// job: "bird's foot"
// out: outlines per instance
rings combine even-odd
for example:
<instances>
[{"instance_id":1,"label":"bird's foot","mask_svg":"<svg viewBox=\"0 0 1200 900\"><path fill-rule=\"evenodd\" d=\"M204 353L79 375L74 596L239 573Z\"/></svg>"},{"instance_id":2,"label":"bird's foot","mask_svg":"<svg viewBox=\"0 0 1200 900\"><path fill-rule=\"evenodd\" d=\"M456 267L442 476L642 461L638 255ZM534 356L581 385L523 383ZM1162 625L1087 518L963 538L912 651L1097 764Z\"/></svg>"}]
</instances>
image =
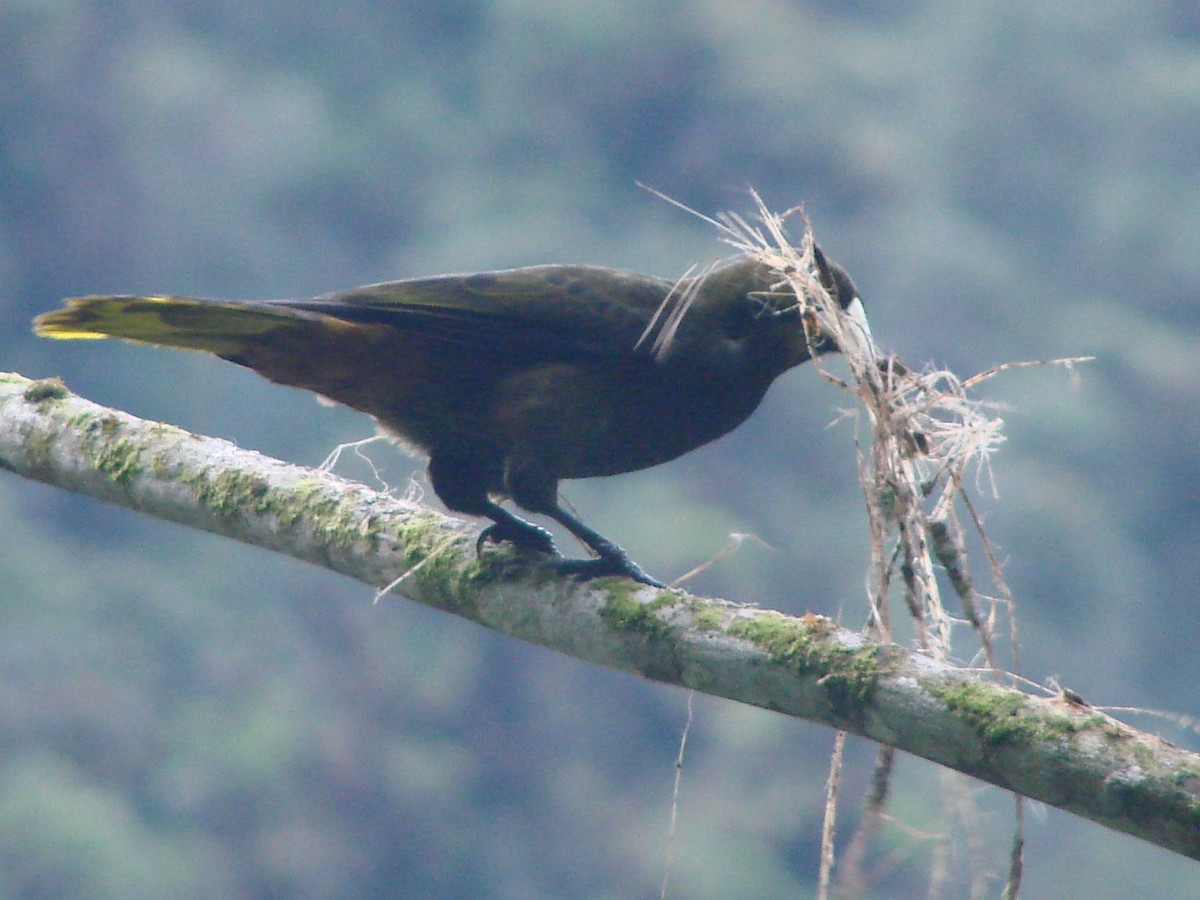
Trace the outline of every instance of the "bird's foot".
<instances>
[{"instance_id":1,"label":"bird's foot","mask_svg":"<svg viewBox=\"0 0 1200 900\"><path fill-rule=\"evenodd\" d=\"M622 550L618 549L598 558L561 558L552 560L549 564L554 570L562 574L569 575L585 580L608 575L623 575L643 584L659 588L665 588L664 584L647 573Z\"/></svg>"},{"instance_id":2,"label":"bird's foot","mask_svg":"<svg viewBox=\"0 0 1200 900\"><path fill-rule=\"evenodd\" d=\"M476 553L480 554L485 543L508 541L521 548L557 557L561 555L558 551L550 532L532 523L516 518L495 523L483 529L477 538Z\"/></svg>"},{"instance_id":3,"label":"bird's foot","mask_svg":"<svg viewBox=\"0 0 1200 900\"><path fill-rule=\"evenodd\" d=\"M582 541L598 554L596 558L562 558L549 531L539 526L497 508L491 514L496 516L496 521L481 531L476 541L476 554L480 554L485 543L508 541L520 548L554 557L547 564L556 572L585 580L608 575L623 575L646 585L661 588L666 586L645 572L623 549L570 517L565 521Z\"/></svg>"}]
</instances>

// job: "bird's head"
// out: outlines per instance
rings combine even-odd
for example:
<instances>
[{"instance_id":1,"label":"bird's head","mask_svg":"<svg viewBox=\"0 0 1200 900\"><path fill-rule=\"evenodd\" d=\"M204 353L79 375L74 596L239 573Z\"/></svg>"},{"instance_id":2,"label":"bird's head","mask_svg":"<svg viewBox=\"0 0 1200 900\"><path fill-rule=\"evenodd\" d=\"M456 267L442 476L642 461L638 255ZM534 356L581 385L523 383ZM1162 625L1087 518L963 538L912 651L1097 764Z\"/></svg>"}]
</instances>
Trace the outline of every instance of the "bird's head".
<instances>
[{"instance_id":1,"label":"bird's head","mask_svg":"<svg viewBox=\"0 0 1200 900\"><path fill-rule=\"evenodd\" d=\"M830 330L819 325L823 317L805 311L813 303L802 304L789 280L776 270L749 256L739 256L680 283L675 293L675 307L663 317L654 343L660 358L681 361L691 358L710 360L721 358L736 366L757 371L768 381L817 354L838 350L838 340ZM870 339L861 300L847 271L814 246L814 277L838 308L846 312L849 326L842 329L842 339Z\"/></svg>"}]
</instances>

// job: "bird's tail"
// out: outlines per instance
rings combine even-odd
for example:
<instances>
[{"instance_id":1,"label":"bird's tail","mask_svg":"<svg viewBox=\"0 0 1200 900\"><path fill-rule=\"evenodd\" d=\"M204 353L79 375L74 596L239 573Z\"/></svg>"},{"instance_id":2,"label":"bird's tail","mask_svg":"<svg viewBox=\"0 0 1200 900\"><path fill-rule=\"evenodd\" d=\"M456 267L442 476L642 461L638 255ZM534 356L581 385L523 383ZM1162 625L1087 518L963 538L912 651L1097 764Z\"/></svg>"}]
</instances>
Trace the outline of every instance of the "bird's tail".
<instances>
[{"instance_id":1,"label":"bird's tail","mask_svg":"<svg viewBox=\"0 0 1200 900\"><path fill-rule=\"evenodd\" d=\"M64 308L39 315L33 322L35 334L56 339L94 339L113 337L147 344L203 351L226 357L238 356L248 344L277 332L305 324L311 325L313 319L322 317L270 303L215 301L167 295L144 296L92 296L68 299Z\"/></svg>"}]
</instances>

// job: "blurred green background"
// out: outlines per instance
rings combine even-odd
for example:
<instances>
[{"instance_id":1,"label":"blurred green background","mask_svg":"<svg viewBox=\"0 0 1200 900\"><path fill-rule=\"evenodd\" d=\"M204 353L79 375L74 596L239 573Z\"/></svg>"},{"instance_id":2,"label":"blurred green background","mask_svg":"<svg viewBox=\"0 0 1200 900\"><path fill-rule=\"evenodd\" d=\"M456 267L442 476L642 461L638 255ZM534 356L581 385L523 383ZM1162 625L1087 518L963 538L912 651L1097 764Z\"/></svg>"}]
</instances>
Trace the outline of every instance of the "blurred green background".
<instances>
[{"instance_id":1,"label":"blurred green background","mask_svg":"<svg viewBox=\"0 0 1200 900\"><path fill-rule=\"evenodd\" d=\"M778 210L803 201L824 247L855 275L880 342L914 364L933 359L967 375L1006 360L1095 353L1076 383L1059 369L1018 370L986 384L984 395L1007 404L1008 442L993 464L1000 497L980 501L1018 602L1024 675L1059 680L1091 701L1199 714L1200 438L1200 15L1194 2L1047 3L512 0L330 4L0 1L0 275L2 368L62 377L84 396L310 465L340 442L370 435L371 422L207 357L105 342L67 345L34 339L28 320L68 295L160 291L234 297L306 295L399 277L546 262L595 262L671 276L726 252L708 227L635 187L638 179L702 211L749 210L748 184ZM521 644L393 597L373 607L369 588L287 560L10 477L0 480L0 896L189 897L653 897L666 859L674 763L686 694ZM798 613L810 609L862 623L866 531L846 422L827 428L847 400L806 368L783 377L753 421L715 445L656 471L566 487L579 513L659 577L674 578L744 531L764 539L703 573L691 588ZM816 870L829 730L699 696L681 794L671 897L806 897ZM1029 817L1026 897L1197 896L1196 864L1049 809ZM937 839L889 826L874 856L880 897L924 896ZM917 831L936 831L944 781L933 765L901 759L892 811ZM977 796L991 869L1001 870L1012 804L994 789ZM841 831L852 830L873 747L851 741ZM382 447L372 453L394 487L422 477L421 464ZM964 842L956 835L947 896L965 896ZM1133 721L1194 747L1196 736L1145 715Z\"/></svg>"}]
</instances>

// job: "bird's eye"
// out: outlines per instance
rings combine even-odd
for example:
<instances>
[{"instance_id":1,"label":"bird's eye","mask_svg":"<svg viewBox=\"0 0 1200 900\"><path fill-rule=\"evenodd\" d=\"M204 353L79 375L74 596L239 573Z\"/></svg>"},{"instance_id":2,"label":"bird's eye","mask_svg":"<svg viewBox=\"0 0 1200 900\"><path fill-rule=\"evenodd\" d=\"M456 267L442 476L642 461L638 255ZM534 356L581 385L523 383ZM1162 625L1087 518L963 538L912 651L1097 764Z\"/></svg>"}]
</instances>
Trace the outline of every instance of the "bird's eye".
<instances>
[{"instance_id":1,"label":"bird's eye","mask_svg":"<svg viewBox=\"0 0 1200 900\"><path fill-rule=\"evenodd\" d=\"M746 293L727 308L723 322L724 335L730 340L741 340L754 328L756 323L781 316L798 309L794 296L789 293L778 293L767 291Z\"/></svg>"},{"instance_id":2,"label":"bird's eye","mask_svg":"<svg viewBox=\"0 0 1200 900\"><path fill-rule=\"evenodd\" d=\"M777 318L798 310L796 298L791 292L773 292L773 290L756 290L748 294L744 294L726 313L725 326L725 335L733 340L745 337L760 320Z\"/></svg>"},{"instance_id":3,"label":"bird's eye","mask_svg":"<svg viewBox=\"0 0 1200 900\"><path fill-rule=\"evenodd\" d=\"M741 340L748 334L757 318L762 314L763 305L752 293L741 296L726 308L722 322L722 328L727 339L734 340Z\"/></svg>"}]
</instances>

